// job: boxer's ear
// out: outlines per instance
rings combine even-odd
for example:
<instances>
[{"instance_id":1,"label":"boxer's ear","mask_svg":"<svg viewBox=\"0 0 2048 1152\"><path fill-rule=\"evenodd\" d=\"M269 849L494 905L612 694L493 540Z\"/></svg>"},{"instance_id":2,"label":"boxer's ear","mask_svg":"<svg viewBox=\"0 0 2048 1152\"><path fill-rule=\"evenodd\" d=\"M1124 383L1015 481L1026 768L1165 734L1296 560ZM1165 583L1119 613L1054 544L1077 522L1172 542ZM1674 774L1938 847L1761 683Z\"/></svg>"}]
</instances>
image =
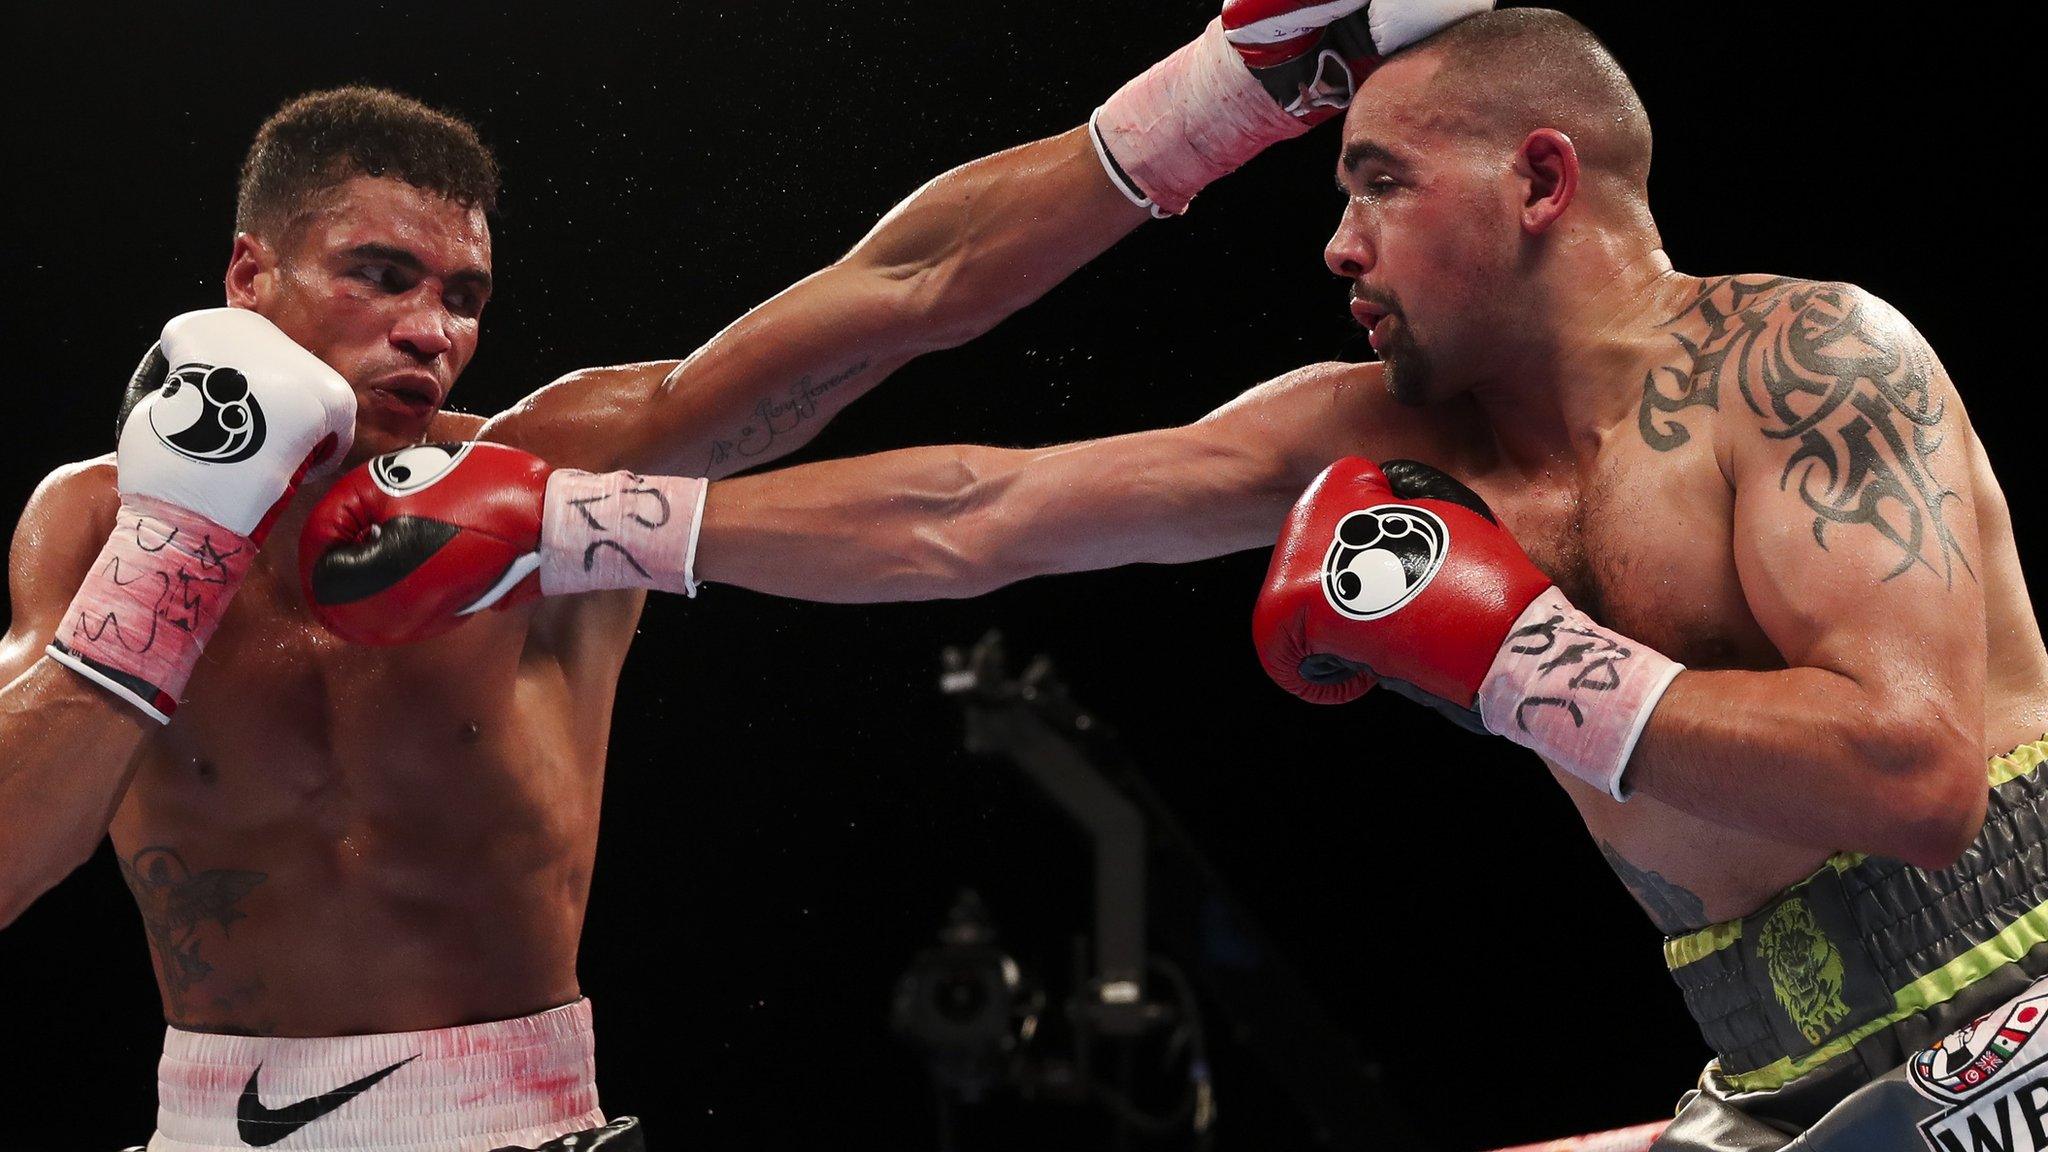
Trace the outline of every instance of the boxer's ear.
<instances>
[{"instance_id":1,"label":"boxer's ear","mask_svg":"<svg viewBox=\"0 0 2048 1152\"><path fill-rule=\"evenodd\" d=\"M1533 235L1546 231L1560 217L1575 198L1580 174L1580 161L1570 137L1554 128L1540 128L1530 133L1518 148L1514 160L1514 172L1525 183L1519 221L1524 232Z\"/></svg>"},{"instance_id":2,"label":"boxer's ear","mask_svg":"<svg viewBox=\"0 0 2048 1152\"><path fill-rule=\"evenodd\" d=\"M274 288L277 260L275 251L263 240L250 233L240 232L235 237L225 278L226 304L260 312Z\"/></svg>"}]
</instances>

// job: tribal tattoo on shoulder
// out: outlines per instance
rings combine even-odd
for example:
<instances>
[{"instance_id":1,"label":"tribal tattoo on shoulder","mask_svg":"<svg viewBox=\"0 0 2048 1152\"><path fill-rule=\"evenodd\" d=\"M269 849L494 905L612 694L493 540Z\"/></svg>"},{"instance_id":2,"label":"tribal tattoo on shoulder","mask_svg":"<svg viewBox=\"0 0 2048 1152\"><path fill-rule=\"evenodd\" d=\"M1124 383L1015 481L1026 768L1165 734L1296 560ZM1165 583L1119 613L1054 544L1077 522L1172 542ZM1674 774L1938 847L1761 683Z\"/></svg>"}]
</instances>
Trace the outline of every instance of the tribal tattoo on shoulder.
<instances>
[{"instance_id":1,"label":"tribal tattoo on shoulder","mask_svg":"<svg viewBox=\"0 0 2048 1152\"><path fill-rule=\"evenodd\" d=\"M1698 895L1680 885L1670 882L1656 872L1640 868L1624 857L1605 839L1598 841L1602 856L1659 930L1670 936L1695 930L1708 924L1704 902Z\"/></svg>"},{"instance_id":2,"label":"tribal tattoo on shoulder","mask_svg":"<svg viewBox=\"0 0 2048 1152\"><path fill-rule=\"evenodd\" d=\"M1925 342L1895 310L1849 285L1770 277L1733 276L1707 280L1690 303L1666 323L1684 354L1685 364L1661 367L1644 377L1638 429L1646 444L1659 452L1674 450L1692 438L1685 417L1690 408L1720 409L1724 392L1733 390L1764 424L1763 435L1790 445L1779 486L1795 490L1813 514L1812 537L1824 551L1834 525L1876 531L1898 551L1896 563L1882 578L1890 580L1920 565L1952 585L1956 567L1976 577L1947 518L1948 504L1961 498L1931 471L1947 406Z\"/></svg>"},{"instance_id":3,"label":"tribal tattoo on shoulder","mask_svg":"<svg viewBox=\"0 0 2048 1152\"><path fill-rule=\"evenodd\" d=\"M252 890L269 878L265 872L211 868L194 873L176 850L156 844L118 861L124 879L136 899L164 986L175 1012L183 1013L186 994L215 971L201 955L204 935L212 925L225 936L234 922L246 917L240 906Z\"/></svg>"}]
</instances>

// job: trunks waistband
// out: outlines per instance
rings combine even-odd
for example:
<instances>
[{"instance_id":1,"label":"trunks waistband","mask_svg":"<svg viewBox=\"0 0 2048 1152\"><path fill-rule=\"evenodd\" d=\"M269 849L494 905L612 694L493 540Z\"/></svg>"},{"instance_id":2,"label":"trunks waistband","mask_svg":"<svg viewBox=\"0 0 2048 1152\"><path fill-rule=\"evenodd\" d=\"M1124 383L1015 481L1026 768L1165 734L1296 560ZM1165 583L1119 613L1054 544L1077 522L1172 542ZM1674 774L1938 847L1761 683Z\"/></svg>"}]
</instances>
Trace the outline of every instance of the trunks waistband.
<instances>
[{"instance_id":1,"label":"trunks waistband","mask_svg":"<svg viewBox=\"0 0 2048 1152\"><path fill-rule=\"evenodd\" d=\"M367 1152L465 1152L539 1143L556 1135L603 1124L594 1081L594 1039L589 1001L578 1002L516 1019L425 1031L325 1038L239 1036L168 1030L159 1070L158 1130L148 1152L216 1152L255 1146Z\"/></svg>"},{"instance_id":2,"label":"trunks waistband","mask_svg":"<svg viewBox=\"0 0 2048 1152\"><path fill-rule=\"evenodd\" d=\"M2048 773L2036 770L2048 759L2048 736L1987 762L1990 791L1985 827L1956 864L1933 872L1892 860L1843 853L1748 916L1666 941L1665 956L1686 1003L1729 1083L1743 1090L1773 1089L1802 1076L1905 1017L1944 1003L1988 974L2013 963L2048 941Z\"/></svg>"}]
</instances>

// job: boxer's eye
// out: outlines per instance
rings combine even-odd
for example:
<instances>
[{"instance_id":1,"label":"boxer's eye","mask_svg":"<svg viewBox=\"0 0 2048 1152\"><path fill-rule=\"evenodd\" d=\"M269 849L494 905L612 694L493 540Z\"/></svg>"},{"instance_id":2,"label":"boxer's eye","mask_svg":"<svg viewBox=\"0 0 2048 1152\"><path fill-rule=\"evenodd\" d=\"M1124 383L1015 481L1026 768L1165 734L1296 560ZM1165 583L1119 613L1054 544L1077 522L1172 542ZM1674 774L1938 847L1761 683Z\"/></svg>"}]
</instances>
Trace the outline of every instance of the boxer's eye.
<instances>
[{"instance_id":1,"label":"boxer's eye","mask_svg":"<svg viewBox=\"0 0 2048 1152\"><path fill-rule=\"evenodd\" d=\"M386 263L360 265L351 273L354 277L382 291L395 294L404 292L411 288L416 279L408 272L394 265Z\"/></svg>"},{"instance_id":2,"label":"boxer's eye","mask_svg":"<svg viewBox=\"0 0 2048 1152\"><path fill-rule=\"evenodd\" d=\"M480 293L467 290L458 290L448 293L444 298L444 302L450 312L457 316L465 318L476 318L483 310L483 299Z\"/></svg>"}]
</instances>

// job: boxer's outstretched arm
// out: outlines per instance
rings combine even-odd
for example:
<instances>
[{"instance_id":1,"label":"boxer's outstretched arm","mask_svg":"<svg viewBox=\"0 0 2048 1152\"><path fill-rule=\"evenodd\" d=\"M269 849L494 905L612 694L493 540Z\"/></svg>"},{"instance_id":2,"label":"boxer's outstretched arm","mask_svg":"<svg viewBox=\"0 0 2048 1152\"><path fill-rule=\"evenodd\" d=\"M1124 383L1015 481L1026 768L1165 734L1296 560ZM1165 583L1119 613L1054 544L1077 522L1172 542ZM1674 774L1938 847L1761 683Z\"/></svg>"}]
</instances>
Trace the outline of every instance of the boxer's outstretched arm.
<instances>
[{"instance_id":1,"label":"boxer's outstretched arm","mask_svg":"<svg viewBox=\"0 0 2048 1152\"><path fill-rule=\"evenodd\" d=\"M629 468L644 473L722 476L776 459L806 442L835 414L914 356L965 342L1034 300L1148 218L1111 185L1084 128L977 160L931 181L887 214L851 252L741 317L685 360L585 370L556 381L492 421L481 435L526 449L555 463L595 471Z\"/></svg>"},{"instance_id":2,"label":"boxer's outstretched arm","mask_svg":"<svg viewBox=\"0 0 2048 1152\"><path fill-rule=\"evenodd\" d=\"M1986 629L1970 457L1973 436L1953 387L1921 336L1889 305L1848 285L1791 284L1747 305L1780 355L1749 357L1746 376L1721 380L1722 459L1733 480L1735 561L1748 606L1789 666L1781 671L1689 671L1677 677L1650 720L1627 773L1635 789L1706 819L1824 848L1866 851L1936 868L1952 862L1978 832L1986 806L1984 707Z\"/></svg>"},{"instance_id":3,"label":"boxer's outstretched arm","mask_svg":"<svg viewBox=\"0 0 2048 1152\"><path fill-rule=\"evenodd\" d=\"M1185 562L1271 544L1294 496L1329 458L1359 446L1399 453L1399 433L1362 415L1380 389L1377 368L1319 364L1259 386L1194 424L1039 449L941 445L819 463L714 483L707 498L695 569L700 580L802 599L854 602L966 597L1033 576L1141 563Z\"/></svg>"},{"instance_id":4,"label":"boxer's outstretched arm","mask_svg":"<svg viewBox=\"0 0 2048 1152\"><path fill-rule=\"evenodd\" d=\"M0 927L12 922L28 905L86 859L100 841L131 777L134 754L152 723L138 711L82 677L44 657L44 650L113 522L112 461L62 468L47 478L31 498L15 533L9 567L11 622L0 649L0 809Z\"/></svg>"}]
</instances>

